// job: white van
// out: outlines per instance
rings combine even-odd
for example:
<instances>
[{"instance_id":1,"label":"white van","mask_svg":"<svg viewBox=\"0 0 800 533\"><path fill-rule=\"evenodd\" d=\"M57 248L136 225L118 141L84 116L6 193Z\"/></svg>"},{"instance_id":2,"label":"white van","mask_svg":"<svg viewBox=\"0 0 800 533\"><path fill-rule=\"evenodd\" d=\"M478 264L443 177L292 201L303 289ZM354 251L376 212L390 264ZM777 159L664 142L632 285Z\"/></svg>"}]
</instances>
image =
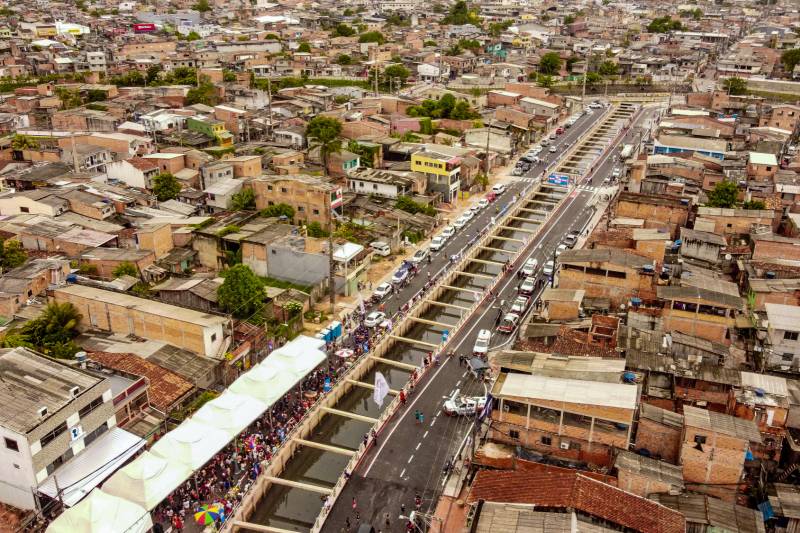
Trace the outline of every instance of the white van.
<instances>
[{"instance_id":1,"label":"white van","mask_svg":"<svg viewBox=\"0 0 800 533\"><path fill-rule=\"evenodd\" d=\"M391 249L388 243L381 241L377 241L370 243L370 247L374 250L377 255L385 257L391 255Z\"/></svg>"},{"instance_id":2,"label":"white van","mask_svg":"<svg viewBox=\"0 0 800 533\"><path fill-rule=\"evenodd\" d=\"M499 183L500 184L495 184L492 188L492 192L496 195L501 195L506 189L506 188L505 184Z\"/></svg>"}]
</instances>

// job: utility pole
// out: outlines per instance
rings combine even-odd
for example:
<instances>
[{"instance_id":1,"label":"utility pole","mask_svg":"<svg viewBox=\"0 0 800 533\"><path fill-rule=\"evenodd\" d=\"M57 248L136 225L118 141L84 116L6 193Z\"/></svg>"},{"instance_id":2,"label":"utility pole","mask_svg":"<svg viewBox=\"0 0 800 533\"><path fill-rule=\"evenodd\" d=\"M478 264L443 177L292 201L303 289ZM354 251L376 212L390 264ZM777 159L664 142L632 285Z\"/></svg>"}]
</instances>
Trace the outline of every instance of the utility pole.
<instances>
[{"instance_id":1,"label":"utility pole","mask_svg":"<svg viewBox=\"0 0 800 533\"><path fill-rule=\"evenodd\" d=\"M489 149L490 141L491 127L494 121L494 117L492 117L489 124L487 128L486 146L485 155L485 171L487 180L489 176Z\"/></svg>"},{"instance_id":2,"label":"utility pole","mask_svg":"<svg viewBox=\"0 0 800 533\"><path fill-rule=\"evenodd\" d=\"M329 270L329 285L330 311L332 315L335 311L335 268L333 248L333 212L331 195L331 191L328 191L328 248ZM327 160L327 157L323 159Z\"/></svg>"},{"instance_id":3,"label":"utility pole","mask_svg":"<svg viewBox=\"0 0 800 533\"><path fill-rule=\"evenodd\" d=\"M273 137L273 127L272 106L271 83L271 79L268 72L267 80L268 98L269 129L270 139L274 138Z\"/></svg>"}]
</instances>

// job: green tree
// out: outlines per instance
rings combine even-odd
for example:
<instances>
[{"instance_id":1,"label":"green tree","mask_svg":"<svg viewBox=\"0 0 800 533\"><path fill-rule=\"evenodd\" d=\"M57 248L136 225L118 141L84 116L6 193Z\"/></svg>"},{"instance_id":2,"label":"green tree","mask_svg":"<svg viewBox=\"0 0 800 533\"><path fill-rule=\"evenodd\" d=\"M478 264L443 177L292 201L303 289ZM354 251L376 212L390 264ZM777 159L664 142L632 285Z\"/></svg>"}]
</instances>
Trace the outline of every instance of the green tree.
<instances>
[{"instance_id":1,"label":"green tree","mask_svg":"<svg viewBox=\"0 0 800 533\"><path fill-rule=\"evenodd\" d=\"M406 81L410 75L410 72L407 68L400 64L395 64L387 66L384 70L384 77L387 84L391 79L392 85L396 86L395 80L399 80L401 86L405 85Z\"/></svg>"},{"instance_id":2,"label":"green tree","mask_svg":"<svg viewBox=\"0 0 800 533\"><path fill-rule=\"evenodd\" d=\"M350 65L352 62L352 57L346 54L341 54L336 58L336 63L340 65Z\"/></svg>"},{"instance_id":3,"label":"green tree","mask_svg":"<svg viewBox=\"0 0 800 533\"><path fill-rule=\"evenodd\" d=\"M159 76L163 69L160 64L154 64L147 68L146 77L146 82L148 85L151 84L157 80Z\"/></svg>"},{"instance_id":4,"label":"green tree","mask_svg":"<svg viewBox=\"0 0 800 533\"><path fill-rule=\"evenodd\" d=\"M334 28L331 34L333 38L334 37L349 37L355 35L356 31L350 26L344 23L338 23Z\"/></svg>"},{"instance_id":5,"label":"green tree","mask_svg":"<svg viewBox=\"0 0 800 533\"><path fill-rule=\"evenodd\" d=\"M335 118L323 116L315 116L308 124L306 130L306 134L309 144L309 148L317 148L320 152L320 156L323 166L323 171L327 176L328 168L328 162L330 154L341 151L341 138L340 140L342 126L341 122Z\"/></svg>"},{"instance_id":6,"label":"green tree","mask_svg":"<svg viewBox=\"0 0 800 533\"><path fill-rule=\"evenodd\" d=\"M117 277L126 276L139 277L139 272L137 267L132 262L124 261L117 266L112 272L112 276Z\"/></svg>"},{"instance_id":7,"label":"green tree","mask_svg":"<svg viewBox=\"0 0 800 533\"><path fill-rule=\"evenodd\" d=\"M22 134L15 134L11 142L11 147L15 150L38 150L40 146L39 142L34 138L30 136Z\"/></svg>"},{"instance_id":8,"label":"green tree","mask_svg":"<svg viewBox=\"0 0 800 533\"><path fill-rule=\"evenodd\" d=\"M562 62L560 56L555 52L548 52L541 57L539 64L539 72L546 75L554 75L559 72Z\"/></svg>"},{"instance_id":9,"label":"green tree","mask_svg":"<svg viewBox=\"0 0 800 533\"><path fill-rule=\"evenodd\" d=\"M493 22L489 24L487 32L491 37L498 37L504 32L512 25L513 25L513 21L509 20L498 22Z\"/></svg>"},{"instance_id":10,"label":"green tree","mask_svg":"<svg viewBox=\"0 0 800 533\"><path fill-rule=\"evenodd\" d=\"M199 86L188 89L186 97L186 105L201 104L212 106L219 104L220 100L215 87L213 83L209 81L206 76Z\"/></svg>"},{"instance_id":11,"label":"green tree","mask_svg":"<svg viewBox=\"0 0 800 533\"><path fill-rule=\"evenodd\" d=\"M442 19L442 24L447 25L461 25L468 24L479 25L481 21L479 14L478 8L470 8L466 2L462 0L459 0L451 6L447 15Z\"/></svg>"},{"instance_id":12,"label":"green tree","mask_svg":"<svg viewBox=\"0 0 800 533\"><path fill-rule=\"evenodd\" d=\"M482 49L482 45L478 40L474 39L460 39L457 45L463 49L469 50L475 53L477 53Z\"/></svg>"},{"instance_id":13,"label":"green tree","mask_svg":"<svg viewBox=\"0 0 800 533\"><path fill-rule=\"evenodd\" d=\"M55 87L55 93L61 102L61 108L65 110L71 109L79 106L83 103L79 92L75 89L69 89L65 87Z\"/></svg>"},{"instance_id":14,"label":"green tree","mask_svg":"<svg viewBox=\"0 0 800 533\"><path fill-rule=\"evenodd\" d=\"M434 47L438 46L438 43L436 41L432 40L425 40L423 44L424 47Z\"/></svg>"},{"instance_id":15,"label":"green tree","mask_svg":"<svg viewBox=\"0 0 800 533\"><path fill-rule=\"evenodd\" d=\"M781 56L781 61L783 64L786 71L791 73L794 69L797 64L800 64L800 48L795 48L788 50L784 51Z\"/></svg>"},{"instance_id":16,"label":"green tree","mask_svg":"<svg viewBox=\"0 0 800 533\"><path fill-rule=\"evenodd\" d=\"M670 16L665 16L656 18L648 24L647 29L649 33L666 33L670 31L679 31L683 29L681 22L677 20L673 20Z\"/></svg>"},{"instance_id":17,"label":"green tree","mask_svg":"<svg viewBox=\"0 0 800 533\"><path fill-rule=\"evenodd\" d=\"M729 208L733 207L736 203L738 194L738 187L736 183L729 181L721 181L716 184L713 190L708 193L708 204L710 207Z\"/></svg>"},{"instance_id":18,"label":"green tree","mask_svg":"<svg viewBox=\"0 0 800 533\"><path fill-rule=\"evenodd\" d=\"M163 172L152 178L152 188L153 192L156 196L158 201L164 202L173 199L177 197L181 190L181 185L177 179L173 174L167 172Z\"/></svg>"},{"instance_id":19,"label":"green tree","mask_svg":"<svg viewBox=\"0 0 800 533\"><path fill-rule=\"evenodd\" d=\"M537 80L538 85L542 87L549 88L553 86L555 81L553 77L548 75L538 75Z\"/></svg>"},{"instance_id":20,"label":"green tree","mask_svg":"<svg viewBox=\"0 0 800 533\"><path fill-rule=\"evenodd\" d=\"M290 220L292 220L294 216L294 209L287 204L283 203L279 203L267 207L261 210L259 214L263 217L268 218L277 218L284 217Z\"/></svg>"},{"instance_id":21,"label":"green tree","mask_svg":"<svg viewBox=\"0 0 800 533\"><path fill-rule=\"evenodd\" d=\"M410 197L401 195L397 197L395 206L396 208L412 214L422 213L431 216L436 216L436 209L429 205L421 204L415 201Z\"/></svg>"},{"instance_id":22,"label":"green tree","mask_svg":"<svg viewBox=\"0 0 800 533\"><path fill-rule=\"evenodd\" d=\"M764 202L759 200L750 200L752 201L747 201L743 203L742 208L748 210L763 210L767 207Z\"/></svg>"},{"instance_id":23,"label":"green tree","mask_svg":"<svg viewBox=\"0 0 800 533\"><path fill-rule=\"evenodd\" d=\"M369 31L371 32L362 33L359 38L359 43L376 43L380 45L384 44L386 41L385 36L381 32L377 31Z\"/></svg>"},{"instance_id":24,"label":"green tree","mask_svg":"<svg viewBox=\"0 0 800 533\"><path fill-rule=\"evenodd\" d=\"M224 280L217 291L218 303L222 309L238 318L247 318L262 310L264 296L263 283L247 265L237 264L222 273Z\"/></svg>"},{"instance_id":25,"label":"green tree","mask_svg":"<svg viewBox=\"0 0 800 533\"><path fill-rule=\"evenodd\" d=\"M302 53L310 53L311 51L311 47L309 43L307 42L301 42L297 48L297 52Z\"/></svg>"},{"instance_id":26,"label":"green tree","mask_svg":"<svg viewBox=\"0 0 800 533\"><path fill-rule=\"evenodd\" d=\"M586 76L586 84L591 86L596 84L600 82L603 78L596 72L589 72Z\"/></svg>"},{"instance_id":27,"label":"green tree","mask_svg":"<svg viewBox=\"0 0 800 533\"><path fill-rule=\"evenodd\" d=\"M5 270L13 269L25 263L28 257L26 252L19 241L12 240L10 241L4 241L0 239L0 266Z\"/></svg>"},{"instance_id":28,"label":"green tree","mask_svg":"<svg viewBox=\"0 0 800 533\"><path fill-rule=\"evenodd\" d=\"M48 304L39 317L26 323L21 327L19 340L34 347L46 355L59 358L72 358L79 348L72 341L78 333L77 328L82 318L76 307L70 302Z\"/></svg>"},{"instance_id":29,"label":"green tree","mask_svg":"<svg viewBox=\"0 0 800 533\"><path fill-rule=\"evenodd\" d=\"M568 25L574 23L576 19L575 15L569 14L564 17L563 23L564 25Z\"/></svg>"},{"instance_id":30,"label":"green tree","mask_svg":"<svg viewBox=\"0 0 800 533\"><path fill-rule=\"evenodd\" d=\"M485 173L480 173L478 174L477 174L474 181L481 186L482 190L485 190L489 183L489 180Z\"/></svg>"},{"instance_id":31,"label":"green tree","mask_svg":"<svg viewBox=\"0 0 800 533\"><path fill-rule=\"evenodd\" d=\"M237 78L236 72L233 71L228 69L223 69L223 81L226 82L234 82L238 79Z\"/></svg>"},{"instance_id":32,"label":"green tree","mask_svg":"<svg viewBox=\"0 0 800 533\"><path fill-rule=\"evenodd\" d=\"M232 196L231 203L231 209L235 211L250 210L254 210L256 206L255 195L253 189L244 189Z\"/></svg>"},{"instance_id":33,"label":"green tree","mask_svg":"<svg viewBox=\"0 0 800 533\"><path fill-rule=\"evenodd\" d=\"M186 35L185 40L188 41L194 41L201 40L202 38L199 33L198 33L194 31L191 31Z\"/></svg>"},{"instance_id":34,"label":"green tree","mask_svg":"<svg viewBox=\"0 0 800 533\"><path fill-rule=\"evenodd\" d=\"M744 79L736 77L731 77L725 79L722 84L723 89L724 89L731 95L743 95L747 93L747 83Z\"/></svg>"},{"instance_id":35,"label":"green tree","mask_svg":"<svg viewBox=\"0 0 800 533\"><path fill-rule=\"evenodd\" d=\"M328 238L328 232L324 230L319 222L313 221L306 226L307 236L315 238Z\"/></svg>"},{"instance_id":36,"label":"green tree","mask_svg":"<svg viewBox=\"0 0 800 533\"><path fill-rule=\"evenodd\" d=\"M598 74L605 76L610 76L617 75L619 70L618 64L610 60L606 60L601 63L598 68Z\"/></svg>"},{"instance_id":37,"label":"green tree","mask_svg":"<svg viewBox=\"0 0 800 533\"><path fill-rule=\"evenodd\" d=\"M211 7L208 0L198 0L195 5L194 3L193 9L195 10L202 13L207 12L211 10Z\"/></svg>"}]
</instances>

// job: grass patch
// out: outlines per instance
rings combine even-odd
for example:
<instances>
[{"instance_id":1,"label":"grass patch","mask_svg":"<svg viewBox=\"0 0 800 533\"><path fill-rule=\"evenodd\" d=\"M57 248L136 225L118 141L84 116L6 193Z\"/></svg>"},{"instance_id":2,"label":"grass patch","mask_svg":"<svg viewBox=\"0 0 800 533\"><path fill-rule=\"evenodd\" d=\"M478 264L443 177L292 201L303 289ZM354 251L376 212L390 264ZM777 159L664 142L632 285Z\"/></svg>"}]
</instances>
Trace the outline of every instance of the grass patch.
<instances>
[{"instance_id":1,"label":"grass patch","mask_svg":"<svg viewBox=\"0 0 800 533\"><path fill-rule=\"evenodd\" d=\"M260 277L265 286L284 289L293 289L298 290L305 293L310 293L312 288L311 287L269 277Z\"/></svg>"}]
</instances>

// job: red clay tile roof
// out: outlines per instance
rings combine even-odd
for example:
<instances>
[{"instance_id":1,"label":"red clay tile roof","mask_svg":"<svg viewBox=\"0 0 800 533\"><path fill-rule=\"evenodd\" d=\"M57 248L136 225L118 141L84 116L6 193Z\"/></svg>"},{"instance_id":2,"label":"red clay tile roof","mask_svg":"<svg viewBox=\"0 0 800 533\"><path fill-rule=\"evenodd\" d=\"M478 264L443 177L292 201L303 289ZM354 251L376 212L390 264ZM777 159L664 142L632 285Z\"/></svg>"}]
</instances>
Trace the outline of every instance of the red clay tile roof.
<instances>
[{"instance_id":1,"label":"red clay tile roof","mask_svg":"<svg viewBox=\"0 0 800 533\"><path fill-rule=\"evenodd\" d=\"M151 404L157 409L163 412L171 408L173 404L189 392L193 387L192 383L178 375L162 367L133 354L127 353L89 352L89 359L101 364L106 367L135 375L147 377L150 383L149 395Z\"/></svg>"},{"instance_id":2,"label":"red clay tile roof","mask_svg":"<svg viewBox=\"0 0 800 533\"><path fill-rule=\"evenodd\" d=\"M146 171L159 168L157 163L145 158L134 157L127 160L127 162L136 168L142 171Z\"/></svg>"},{"instance_id":3,"label":"red clay tile roof","mask_svg":"<svg viewBox=\"0 0 800 533\"><path fill-rule=\"evenodd\" d=\"M573 509L643 533L685 533L685 520L682 514L652 501L593 479L575 471L499 471L483 470L478 472L467 499L470 504L482 500L495 502L533 504L542 507Z\"/></svg>"}]
</instances>

